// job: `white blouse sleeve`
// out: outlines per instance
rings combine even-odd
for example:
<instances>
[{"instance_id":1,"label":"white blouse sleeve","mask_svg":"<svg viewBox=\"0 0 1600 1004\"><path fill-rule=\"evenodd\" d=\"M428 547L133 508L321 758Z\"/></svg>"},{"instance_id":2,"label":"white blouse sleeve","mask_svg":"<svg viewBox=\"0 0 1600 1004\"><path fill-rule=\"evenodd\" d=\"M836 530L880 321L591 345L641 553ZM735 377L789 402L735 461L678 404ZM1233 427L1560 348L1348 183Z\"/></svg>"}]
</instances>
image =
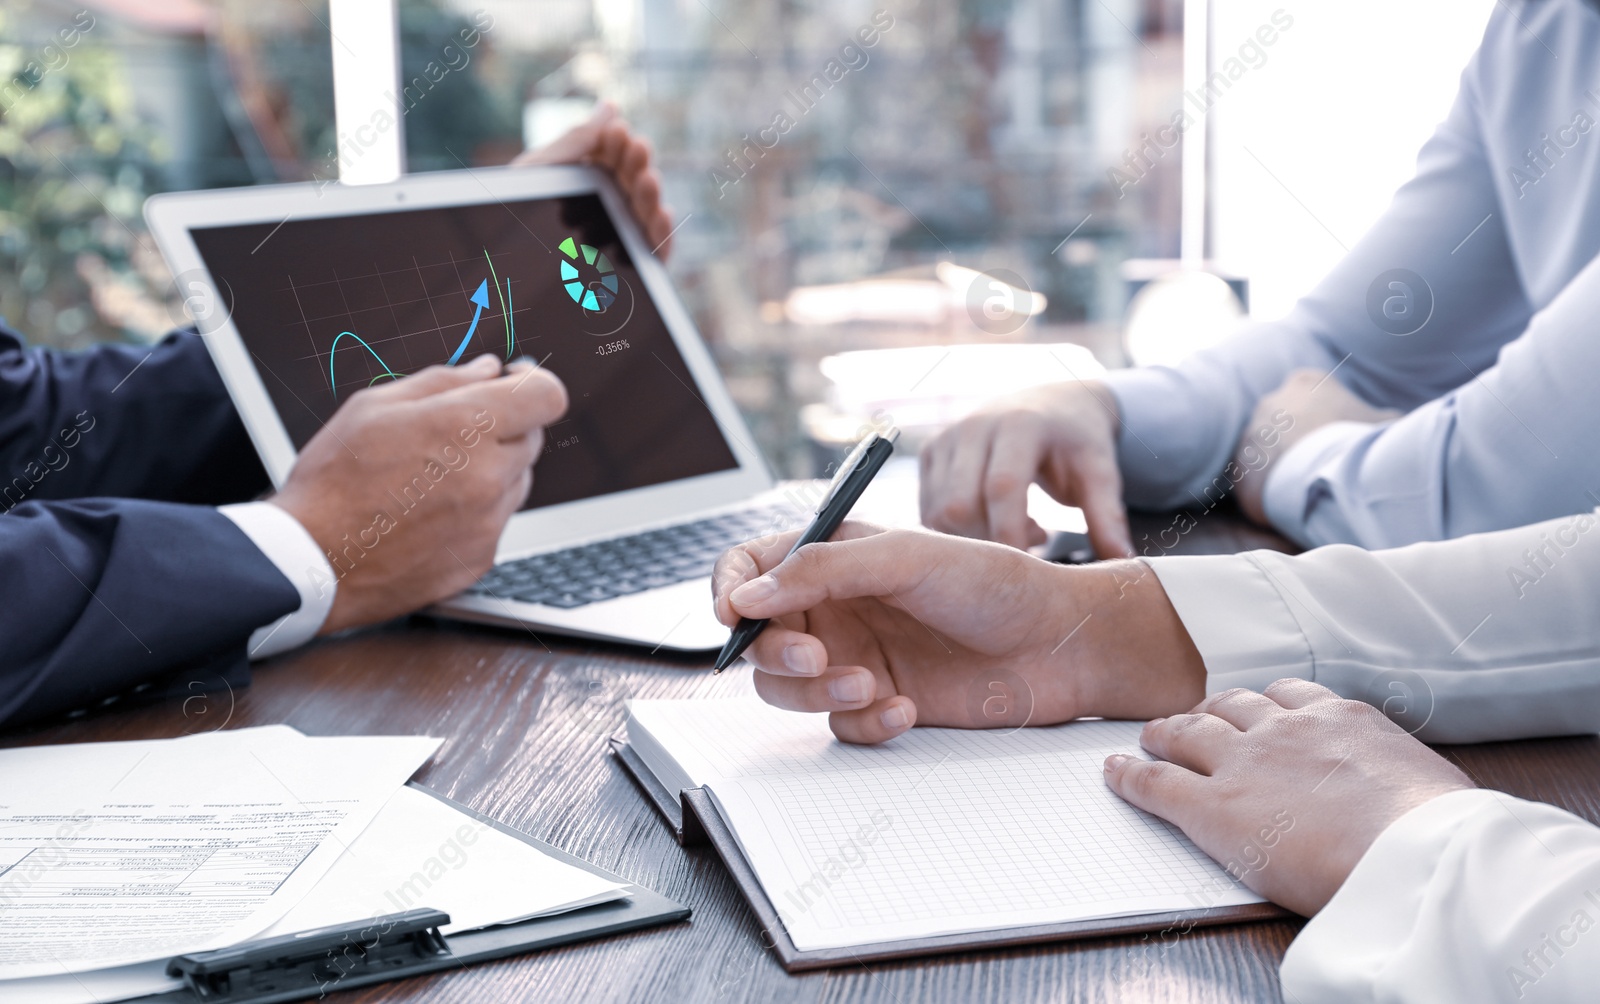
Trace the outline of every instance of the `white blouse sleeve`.
<instances>
[{"instance_id":1,"label":"white blouse sleeve","mask_svg":"<svg viewBox=\"0 0 1600 1004\"><path fill-rule=\"evenodd\" d=\"M1592 1001L1600 989L1600 829L1559 809L1483 789L1442 795L1400 818L1380 835L1335 896L1291 944L1280 972L1286 999L1301 1004L1417 1002Z\"/></svg>"},{"instance_id":2,"label":"white blouse sleeve","mask_svg":"<svg viewBox=\"0 0 1600 1004\"><path fill-rule=\"evenodd\" d=\"M1264 551L1236 555L1147 558L1205 661L1210 693L1236 686L1258 689L1283 676L1313 680L1346 697L1375 703L1424 741L1454 743L1600 732L1600 521L1593 512L1525 527L1378 552L1340 544L1293 556Z\"/></svg>"}]
</instances>

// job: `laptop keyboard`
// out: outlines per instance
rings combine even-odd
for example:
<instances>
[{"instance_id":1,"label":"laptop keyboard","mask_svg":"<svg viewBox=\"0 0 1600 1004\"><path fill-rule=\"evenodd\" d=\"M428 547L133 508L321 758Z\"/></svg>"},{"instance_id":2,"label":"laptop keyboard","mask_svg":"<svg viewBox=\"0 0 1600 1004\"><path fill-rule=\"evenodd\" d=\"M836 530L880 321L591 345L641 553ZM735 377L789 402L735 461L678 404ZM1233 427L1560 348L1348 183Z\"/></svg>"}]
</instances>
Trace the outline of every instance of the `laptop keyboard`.
<instances>
[{"instance_id":1,"label":"laptop keyboard","mask_svg":"<svg viewBox=\"0 0 1600 1004\"><path fill-rule=\"evenodd\" d=\"M498 564L466 592L568 609L710 575L717 558L733 545L774 530L798 525L804 517L786 506L772 505L734 512L692 522Z\"/></svg>"}]
</instances>

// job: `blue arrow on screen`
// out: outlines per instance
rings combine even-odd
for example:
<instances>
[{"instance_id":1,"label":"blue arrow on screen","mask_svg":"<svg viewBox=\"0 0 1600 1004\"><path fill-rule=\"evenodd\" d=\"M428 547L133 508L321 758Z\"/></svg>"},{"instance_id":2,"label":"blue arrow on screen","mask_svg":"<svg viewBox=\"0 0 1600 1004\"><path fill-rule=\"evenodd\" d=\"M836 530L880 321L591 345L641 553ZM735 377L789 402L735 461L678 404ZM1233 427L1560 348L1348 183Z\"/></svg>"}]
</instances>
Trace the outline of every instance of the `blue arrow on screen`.
<instances>
[{"instance_id":1,"label":"blue arrow on screen","mask_svg":"<svg viewBox=\"0 0 1600 1004\"><path fill-rule=\"evenodd\" d=\"M463 354L477 327L483 311L489 306L488 293L488 280L484 279L470 299L477 306L474 315L463 340L448 361L447 365L454 365Z\"/></svg>"}]
</instances>

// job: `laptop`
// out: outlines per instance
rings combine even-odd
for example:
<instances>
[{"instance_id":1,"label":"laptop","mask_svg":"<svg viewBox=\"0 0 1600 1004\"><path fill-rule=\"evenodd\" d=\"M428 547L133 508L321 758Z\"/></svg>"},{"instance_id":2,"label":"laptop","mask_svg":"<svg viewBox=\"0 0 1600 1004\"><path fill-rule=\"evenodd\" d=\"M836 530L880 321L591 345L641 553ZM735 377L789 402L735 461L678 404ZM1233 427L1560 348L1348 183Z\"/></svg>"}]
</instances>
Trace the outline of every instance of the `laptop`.
<instances>
[{"instance_id":1,"label":"laptop","mask_svg":"<svg viewBox=\"0 0 1600 1004\"><path fill-rule=\"evenodd\" d=\"M274 485L282 487L299 450L355 391L435 365L467 361L481 354L534 359L564 380L571 402L567 416L547 429L531 492L498 541L495 566L479 583L428 611L448 617L680 651L717 649L729 633L712 615L708 575L718 555L734 543L803 522L821 492L776 485L683 304L607 175L585 167L534 167L430 173L379 186L349 187L321 183L161 195L146 203L145 216ZM409 496L399 484L391 491L402 510Z\"/></svg>"}]
</instances>

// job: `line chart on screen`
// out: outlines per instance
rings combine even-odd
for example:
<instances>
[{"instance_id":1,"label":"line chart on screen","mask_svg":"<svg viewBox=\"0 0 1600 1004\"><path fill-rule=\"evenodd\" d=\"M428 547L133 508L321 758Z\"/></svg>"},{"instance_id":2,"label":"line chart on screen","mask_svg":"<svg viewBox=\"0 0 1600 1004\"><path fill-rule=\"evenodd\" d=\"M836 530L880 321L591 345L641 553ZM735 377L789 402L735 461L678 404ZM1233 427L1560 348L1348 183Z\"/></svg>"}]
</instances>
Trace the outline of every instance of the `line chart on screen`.
<instances>
[{"instance_id":1,"label":"line chart on screen","mask_svg":"<svg viewBox=\"0 0 1600 1004\"><path fill-rule=\"evenodd\" d=\"M461 268L469 263L452 258L449 262L426 266L414 262L411 269L393 270L334 282L352 283L376 278L383 295L373 305L347 309L347 320L354 321L356 315L371 312L387 320L385 340L365 335L355 323L336 333L325 349L328 385L335 400L339 399L341 383L358 388L403 378L409 369L415 369L412 351L403 344L406 339L436 335L444 340L438 353L424 348L428 362L454 366L464 357L475 338L484 349L511 361L517 350L513 280L508 276L502 279L488 250L484 249L479 275L463 274ZM455 274L452 285L472 289L471 294L429 292L424 270L437 270L447 267ZM409 276L415 271L415 287L422 295L408 299L394 297L384 275ZM419 330L407 328L400 311L420 315L419 303L426 307L427 314L420 322L433 321ZM503 350L488 330L493 318L485 319L496 304L504 341ZM394 355L394 349L378 347L391 342L405 354L404 365L393 366L384 354ZM360 375L352 380L349 374L359 358L370 361L355 371ZM438 358L448 350L448 358Z\"/></svg>"}]
</instances>

